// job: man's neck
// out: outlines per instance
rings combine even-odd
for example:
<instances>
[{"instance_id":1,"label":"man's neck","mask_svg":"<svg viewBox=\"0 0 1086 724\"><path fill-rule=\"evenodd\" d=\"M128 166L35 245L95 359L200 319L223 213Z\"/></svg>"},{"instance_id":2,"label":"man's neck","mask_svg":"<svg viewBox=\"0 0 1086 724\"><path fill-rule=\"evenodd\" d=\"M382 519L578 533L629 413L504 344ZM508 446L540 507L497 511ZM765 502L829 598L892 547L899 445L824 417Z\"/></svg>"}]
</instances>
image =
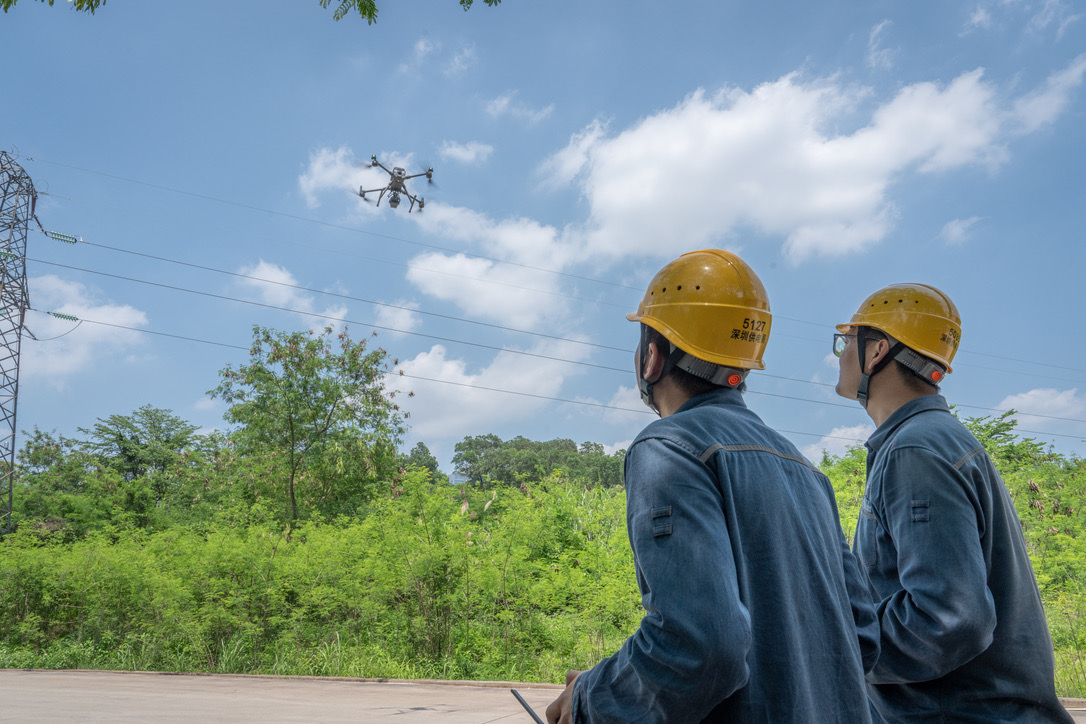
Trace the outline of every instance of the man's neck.
<instances>
[{"instance_id":1,"label":"man's neck","mask_svg":"<svg viewBox=\"0 0 1086 724\"><path fill-rule=\"evenodd\" d=\"M655 385L653 389L653 400L661 418L665 418L675 413L691 396L674 382L673 378L669 376Z\"/></svg>"},{"instance_id":2,"label":"man's neck","mask_svg":"<svg viewBox=\"0 0 1086 724\"><path fill-rule=\"evenodd\" d=\"M877 427L882 425L887 419L903 405L916 399L938 393L933 387L930 392L925 391L921 392L906 384L899 378L879 379L880 384L876 386L876 379L871 380L871 391L869 395L866 411Z\"/></svg>"}]
</instances>

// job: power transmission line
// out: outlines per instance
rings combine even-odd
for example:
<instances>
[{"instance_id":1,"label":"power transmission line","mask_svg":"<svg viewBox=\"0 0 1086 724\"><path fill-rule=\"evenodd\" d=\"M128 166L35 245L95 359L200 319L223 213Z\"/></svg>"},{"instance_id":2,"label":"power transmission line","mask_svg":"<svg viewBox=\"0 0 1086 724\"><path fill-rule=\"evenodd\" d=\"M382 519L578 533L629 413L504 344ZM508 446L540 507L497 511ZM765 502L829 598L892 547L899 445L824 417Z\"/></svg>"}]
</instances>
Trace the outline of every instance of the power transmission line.
<instances>
[{"instance_id":1,"label":"power transmission line","mask_svg":"<svg viewBox=\"0 0 1086 724\"><path fill-rule=\"evenodd\" d=\"M488 387L413 375L401 371L397 376L509 394L531 397L553 401L597 407L628 412L647 413L648 410L638 410L582 400L574 400ZM213 341L200 338L174 334L66 315L31 308L27 310L83 322L170 338L247 351L249 347ZM784 395L749 389L746 393L751 394L838 407L854 408L854 405ZM1083 436L1028 430L1017 430L1022 433L1079 439ZM781 432L834 439L844 439L862 441L857 438L845 438L806 432L781 430ZM1074 422L1086 422L1086 420L1079 420L1042 415L1036 415L1021 411L1014 411L1020 415L1034 417L1045 417L1056 420ZM1009 411L968 405L955 404L956 407L964 407L1002 413ZM625 370L618 368L603 368L608 370L631 374L632 370ZM572 364L586 364L570 360L556 360Z\"/></svg>"}]
</instances>

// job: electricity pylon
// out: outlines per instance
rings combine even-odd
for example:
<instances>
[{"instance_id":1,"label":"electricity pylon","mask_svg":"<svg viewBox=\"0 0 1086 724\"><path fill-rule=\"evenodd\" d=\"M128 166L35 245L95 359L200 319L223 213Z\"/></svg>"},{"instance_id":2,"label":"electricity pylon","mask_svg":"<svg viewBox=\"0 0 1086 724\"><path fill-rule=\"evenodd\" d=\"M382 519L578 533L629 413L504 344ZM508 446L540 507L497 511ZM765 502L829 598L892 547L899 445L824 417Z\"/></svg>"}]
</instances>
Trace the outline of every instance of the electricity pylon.
<instances>
[{"instance_id":1,"label":"electricity pylon","mask_svg":"<svg viewBox=\"0 0 1086 724\"><path fill-rule=\"evenodd\" d=\"M34 215L36 193L31 179L9 154L0 150L0 535L11 532L16 445L16 420L21 337L29 301L25 262L29 221Z\"/></svg>"}]
</instances>

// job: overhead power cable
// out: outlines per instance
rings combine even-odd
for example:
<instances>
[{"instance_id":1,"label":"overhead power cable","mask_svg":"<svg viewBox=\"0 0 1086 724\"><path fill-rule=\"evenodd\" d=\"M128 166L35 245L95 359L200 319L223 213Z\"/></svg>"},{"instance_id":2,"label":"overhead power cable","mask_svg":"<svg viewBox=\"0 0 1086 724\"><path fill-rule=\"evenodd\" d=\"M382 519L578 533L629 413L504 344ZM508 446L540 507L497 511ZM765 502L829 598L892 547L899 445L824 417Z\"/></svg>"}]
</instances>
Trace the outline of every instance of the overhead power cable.
<instances>
[{"instance_id":1,"label":"overhead power cable","mask_svg":"<svg viewBox=\"0 0 1086 724\"><path fill-rule=\"evenodd\" d=\"M120 248L78 239L84 245L147 258L163 262L272 285L393 309L407 311L412 313L506 331L524 334L603 349L629 353L629 348L610 346L592 342L527 330L408 307L300 285L258 277L253 275L230 271L213 267ZM47 232L53 239L56 232ZM82 270L96 273L91 270Z\"/></svg>"},{"instance_id":2,"label":"overhead power cable","mask_svg":"<svg viewBox=\"0 0 1086 724\"><path fill-rule=\"evenodd\" d=\"M258 277L208 266L88 241L73 236L45 230L46 236L70 243L94 247L182 266L313 293L395 309L512 332L573 343L612 351L629 352L627 348L608 345L516 328L397 305ZM963 352L963 354L971 354L1074 371L1076 368L1017 360L988 354ZM542 290L531 290L543 293L622 308L626 306ZM821 344L824 341L777 332L777 335ZM1019 372L973 364L973 368L1013 374ZM523 287L458 275L451 275L487 283L491 283L523 289ZM1058 377L1034 375L1039 378L1076 383L1081 381ZM764 375L770 377L809 384L823 384L794 378ZM821 326L816 323L775 315L776 319L785 319L799 323ZM426 270L433 273L447 274L436 270ZM99 273L92 270L80 269L92 273Z\"/></svg>"},{"instance_id":3,"label":"overhead power cable","mask_svg":"<svg viewBox=\"0 0 1086 724\"><path fill-rule=\"evenodd\" d=\"M628 369L568 359L451 338L444 337L330 316L305 310L300 310L161 283L46 261L27 257L27 260L49 265L178 291L308 316L436 340L527 356L628 374ZM851 407L851 405L750 390L755 394L839 407ZM1084 420L1018 411L1019 414L1042 418L1072 422L1086 422ZM758 373L772 378L822 386L834 386L829 384L762 373ZM961 404L965 408L1001 413L1007 412L994 408ZM572 342L578 341L522 330L511 330L519 332ZM277 282L215 269L221 273L275 283ZM591 343L582 343L588 345L616 351L629 351L624 349ZM364 302L370 301L338 294L333 295ZM314 291L294 285L284 284L284 286ZM482 322L486 326L493 326Z\"/></svg>"},{"instance_id":4,"label":"overhead power cable","mask_svg":"<svg viewBox=\"0 0 1086 724\"><path fill-rule=\"evenodd\" d=\"M417 332L336 317L305 310L301 310L171 285L41 260L27 257L28 261L60 267L167 289L282 311L334 321L456 344L460 344L512 354L526 356L627 374L629 369L573 360L530 352ZM841 407L852 407L852 405L751 390L750 393L817 404ZM1084 420L1017 411L1021 415L1071 422L1086 422ZM832 385L774 375L765 374L766 377L824 386ZM958 406L1003 414L1007 410L962 404Z\"/></svg>"},{"instance_id":5,"label":"overhead power cable","mask_svg":"<svg viewBox=\"0 0 1086 724\"><path fill-rule=\"evenodd\" d=\"M27 310L51 315L74 321L78 321L137 332L194 342L247 351L249 347L218 342L187 336L168 333L78 317L29 308ZM622 408L604 404L550 397L493 388L480 387L478 388L526 396L537 397L554 401L588 405L629 412L643 412L627 408ZM748 389L746 393L757 395L830 406L853 408L854 405L804 398ZM409 377L448 384L472 387L478 387L470 384L410 375L401 371L399 376ZM1017 415L1036 417L1042 417L1061 421L1078 422L1086 422L1086 420L1078 420L1037 414L1016 410ZM576 365L585 365L597 367L607 370L630 374L630 370L604 367L576 361L550 358L554 360ZM1081 440L1081 436L1025 430L1019 430L1019 432L1048 436L1064 437ZM957 404L956 406L1002 413L1009 411L968 405ZM823 437L830 437L807 432L781 430L782 432ZM851 438L836 438L840 439L853 439Z\"/></svg>"},{"instance_id":6,"label":"overhead power cable","mask_svg":"<svg viewBox=\"0 0 1086 724\"><path fill-rule=\"evenodd\" d=\"M570 360L543 354L491 345L390 327L341 317L336 317L319 312L291 308L171 285L104 272L79 268L54 262L28 258L29 261L72 270L85 272L151 286L264 308L292 313L315 318L419 337L447 343L459 344L497 351L612 371L628 373L628 369L612 367L588 362Z\"/></svg>"}]
</instances>

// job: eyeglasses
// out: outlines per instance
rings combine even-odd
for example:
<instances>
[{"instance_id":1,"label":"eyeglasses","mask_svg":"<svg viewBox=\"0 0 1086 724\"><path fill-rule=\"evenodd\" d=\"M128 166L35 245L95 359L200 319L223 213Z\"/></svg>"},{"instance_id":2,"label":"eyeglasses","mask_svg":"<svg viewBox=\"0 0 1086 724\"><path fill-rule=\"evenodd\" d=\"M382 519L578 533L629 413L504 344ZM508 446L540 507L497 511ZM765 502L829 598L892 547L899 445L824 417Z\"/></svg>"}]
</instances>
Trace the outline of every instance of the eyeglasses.
<instances>
[{"instance_id":1,"label":"eyeglasses","mask_svg":"<svg viewBox=\"0 0 1086 724\"><path fill-rule=\"evenodd\" d=\"M847 345L847 339L857 337L858 335L854 333L852 334L834 333L833 338L833 352L838 358L842 355Z\"/></svg>"}]
</instances>

